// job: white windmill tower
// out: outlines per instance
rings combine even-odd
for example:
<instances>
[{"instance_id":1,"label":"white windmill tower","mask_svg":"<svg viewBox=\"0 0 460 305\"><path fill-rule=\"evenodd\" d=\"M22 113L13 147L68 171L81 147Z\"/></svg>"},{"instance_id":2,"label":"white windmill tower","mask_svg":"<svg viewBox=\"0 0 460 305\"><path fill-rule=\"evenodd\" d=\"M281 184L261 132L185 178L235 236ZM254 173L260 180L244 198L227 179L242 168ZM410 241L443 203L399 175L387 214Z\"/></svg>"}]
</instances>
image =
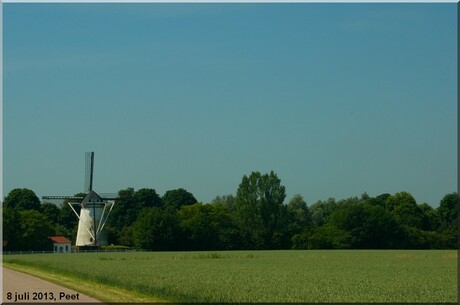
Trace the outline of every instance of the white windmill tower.
<instances>
[{"instance_id":1,"label":"white windmill tower","mask_svg":"<svg viewBox=\"0 0 460 305\"><path fill-rule=\"evenodd\" d=\"M77 235L76 241L76 245L80 250L85 249L96 249L108 243L106 232L104 228L110 213L115 203L116 197L102 197L93 190L94 152L86 152L86 165L85 186L86 194L84 197L72 196L43 196L42 199L67 199L69 205L79 219ZM81 207L80 214L77 213L73 206L74 205L80 205Z\"/></svg>"}]
</instances>

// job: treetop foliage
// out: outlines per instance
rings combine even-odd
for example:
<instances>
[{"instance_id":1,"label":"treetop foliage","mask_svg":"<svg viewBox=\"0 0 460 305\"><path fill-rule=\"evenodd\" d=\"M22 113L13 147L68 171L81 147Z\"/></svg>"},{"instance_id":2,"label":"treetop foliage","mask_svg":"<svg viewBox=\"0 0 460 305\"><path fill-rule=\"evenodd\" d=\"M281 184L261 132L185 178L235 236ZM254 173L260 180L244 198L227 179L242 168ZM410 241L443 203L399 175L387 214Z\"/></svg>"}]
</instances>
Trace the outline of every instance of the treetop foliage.
<instances>
[{"instance_id":1,"label":"treetop foliage","mask_svg":"<svg viewBox=\"0 0 460 305\"><path fill-rule=\"evenodd\" d=\"M238 188L236 198L236 213L238 214L239 224L248 247L258 249L277 247L274 243L274 235L281 224L281 218L283 209L282 205L286 196L285 191L285 187L281 185L281 181L273 171L268 174L262 174L258 172L252 172L250 176L244 176Z\"/></svg>"},{"instance_id":2,"label":"treetop foliage","mask_svg":"<svg viewBox=\"0 0 460 305\"><path fill-rule=\"evenodd\" d=\"M189 192L182 188L178 188L180 189L170 190L165 193L162 198L164 207L169 208L175 209L179 209L181 206L194 204L198 202L196 198Z\"/></svg>"},{"instance_id":3,"label":"treetop foliage","mask_svg":"<svg viewBox=\"0 0 460 305\"><path fill-rule=\"evenodd\" d=\"M13 189L4 200L3 205L6 208L21 210L33 210L40 211L40 200L32 190L26 188L18 189Z\"/></svg>"},{"instance_id":4,"label":"treetop foliage","mask_svg":"<svg viewBox=\"0 0 460 305\"><path fill-rule=\"evenodd\" d=\"M387 193L372 197L365 193L360 196L337 200L333 198L317 202L309 206L300 194L296 194L286 203L286 189L277 175L272 171L265 174L254 172L243 176L235 194L218 196L209 204L199 202L193 194L182 188L167 190L162 197L152 188L142 188L138 190L127 188L119 191L119 196L106 225L109 243L151 250L227 250L250 249L453 249L457 247L457 229L458 193L446 194L440 201L439 207L435 208L425 203L419 204L409 192L399 192L392 195ZM31 189L13 189L4 200L3 217L4 251L25 250L42 250L48 246L48 236L61 234L75 241L78 220L75 214L65 201L59 205L40 201ZM75 205L77 214L80 206Z\"/></svg>"}]
</instances>

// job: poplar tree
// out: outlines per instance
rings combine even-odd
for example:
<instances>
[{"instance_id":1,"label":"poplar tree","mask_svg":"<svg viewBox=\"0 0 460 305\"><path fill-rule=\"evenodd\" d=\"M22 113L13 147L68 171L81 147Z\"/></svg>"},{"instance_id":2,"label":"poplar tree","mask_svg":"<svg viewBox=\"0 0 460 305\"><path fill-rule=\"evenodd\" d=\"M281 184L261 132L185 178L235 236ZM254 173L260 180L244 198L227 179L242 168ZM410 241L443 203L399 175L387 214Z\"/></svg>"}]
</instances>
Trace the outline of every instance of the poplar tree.
<instances>
[{"instance_id":1,"label":"poplar tree","mask_svg":"<svg viewBox=\"0 0 460 305\"><path fill-rule=\"evenodd\" d=\"M245 175L242 180L237 191L236 202L236 210L241 231L247 243L246 247L253 249L269 249L275 247L274 241L279 240L280 229L284 223L285 217L283 202L286 196L285 187L281 185L281 181L273 171L268 174L263 175L259 172L252 172L249 177Z\"/></svg>"}]
</instances>

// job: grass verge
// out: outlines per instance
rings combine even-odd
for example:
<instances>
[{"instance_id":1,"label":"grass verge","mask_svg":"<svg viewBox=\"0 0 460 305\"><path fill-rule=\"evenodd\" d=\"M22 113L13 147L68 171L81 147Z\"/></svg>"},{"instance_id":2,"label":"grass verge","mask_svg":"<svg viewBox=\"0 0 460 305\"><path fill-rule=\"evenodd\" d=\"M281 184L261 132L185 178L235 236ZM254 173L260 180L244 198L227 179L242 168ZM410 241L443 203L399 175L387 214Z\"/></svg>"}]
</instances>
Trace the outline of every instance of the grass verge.
<instances>
[{"instance_id":1,"label":"grass verge","mask_svg":"<svg viewBox=\"0 0 460 305\"><path fill-rule=\"evenodd\" d=\"M85 294L103 302L112 303L119 303L128 302L132 303L143 302L169 302L158 298L154 298L131 291L114 287L85 279L66 276L34 267L8 263L3 262L3 267L28 274L56 284L76 291Z\"/></svg>"}]
</instances>

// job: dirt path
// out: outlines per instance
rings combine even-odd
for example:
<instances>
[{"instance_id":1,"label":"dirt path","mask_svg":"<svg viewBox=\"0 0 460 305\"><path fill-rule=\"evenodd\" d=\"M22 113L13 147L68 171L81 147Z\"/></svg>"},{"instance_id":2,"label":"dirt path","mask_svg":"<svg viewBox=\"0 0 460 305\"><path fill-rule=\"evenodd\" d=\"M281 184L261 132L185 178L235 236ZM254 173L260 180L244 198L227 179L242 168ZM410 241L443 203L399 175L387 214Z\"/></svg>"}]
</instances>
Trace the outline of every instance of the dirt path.
<instances>
[{"instance_id":1,"label":"dirt path","mask_svg":"<svg viewBox=\"0 0 460 305\"><path fill-rule=\"evenodd\" d=\"M18 272L7 268L3 268L3 296L2 294L3 303L74 303L79 302L87 303L100 302L100 301L72 290L24 273Z\"/></svg>"}]
</instances>

